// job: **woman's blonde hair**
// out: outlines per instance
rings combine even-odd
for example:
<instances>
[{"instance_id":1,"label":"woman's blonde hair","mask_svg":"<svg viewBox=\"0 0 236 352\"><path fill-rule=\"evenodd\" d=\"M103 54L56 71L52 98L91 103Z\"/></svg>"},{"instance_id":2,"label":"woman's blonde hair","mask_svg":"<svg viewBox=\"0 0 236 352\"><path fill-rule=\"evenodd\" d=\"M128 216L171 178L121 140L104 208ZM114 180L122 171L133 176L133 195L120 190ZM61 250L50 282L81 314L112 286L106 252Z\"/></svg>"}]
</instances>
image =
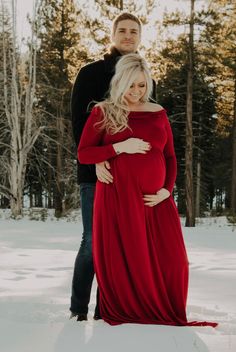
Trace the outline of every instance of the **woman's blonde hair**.
<instances>
[{"instance_id":1,"label":"woman's blonde hair","mask_svg":"<svg viewBox=\"0 0 236 352\"><path fill-rule=\"evenodd\" d=\"M124 96L136 79L140 73L143 73L146 81L146 92L142 98L142 102L145 102L149 100L152 90L152 81L148 67L146 62L139 54L132 53L122 56L116 65L115 73L111 81L110 86L109 95L107 99L95 105L100 107L103 112L104 118L98 123L102 129L104 129L110 134L114 134L122 131L129 127L128 124L128 120L129 108Z\"/></svg>"}]
</instances>

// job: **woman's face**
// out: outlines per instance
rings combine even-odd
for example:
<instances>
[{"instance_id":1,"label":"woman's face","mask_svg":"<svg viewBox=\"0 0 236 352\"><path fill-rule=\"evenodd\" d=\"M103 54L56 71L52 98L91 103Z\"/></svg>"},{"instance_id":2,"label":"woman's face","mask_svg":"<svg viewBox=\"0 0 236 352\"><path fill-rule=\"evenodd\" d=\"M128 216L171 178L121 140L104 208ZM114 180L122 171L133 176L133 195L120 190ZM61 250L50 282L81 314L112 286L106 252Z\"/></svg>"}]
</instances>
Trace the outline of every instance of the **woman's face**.
<instances>
[{"instance_id":1,"label":"woman's face","mask_svg":"<svg viewBox=\"0 0 236 352\"><path fill-rule=\"evenodd\" d=\"M128 104L135 104L139 103L146 92L147 86L146 80L144 75L142 71L137 77L136 79L127 91L124 96L124 97Z\"/></svg>"}]
</instances>

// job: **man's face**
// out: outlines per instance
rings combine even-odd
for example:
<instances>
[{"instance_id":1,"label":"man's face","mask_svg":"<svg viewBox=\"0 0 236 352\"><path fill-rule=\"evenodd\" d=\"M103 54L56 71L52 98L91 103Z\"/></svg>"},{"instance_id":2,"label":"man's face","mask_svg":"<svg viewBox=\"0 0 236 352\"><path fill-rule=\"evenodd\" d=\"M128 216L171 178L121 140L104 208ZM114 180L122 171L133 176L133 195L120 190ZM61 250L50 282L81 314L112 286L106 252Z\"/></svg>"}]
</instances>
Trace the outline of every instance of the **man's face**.
<instances>
[{"instance_id":1,"label":"man's face","mask_svg":"<svg viewBox=\"0 0 236 352\"><path fill-rule=\"evenodd\" d=\"M136 52L139 44L140 43L141 35L138 23L135 22L131 20L123 20L118 23L117 27L115 32L113 33L112 38L114 45L116 48L122 55L134 52Z\"/></svg>"}]
</instances>

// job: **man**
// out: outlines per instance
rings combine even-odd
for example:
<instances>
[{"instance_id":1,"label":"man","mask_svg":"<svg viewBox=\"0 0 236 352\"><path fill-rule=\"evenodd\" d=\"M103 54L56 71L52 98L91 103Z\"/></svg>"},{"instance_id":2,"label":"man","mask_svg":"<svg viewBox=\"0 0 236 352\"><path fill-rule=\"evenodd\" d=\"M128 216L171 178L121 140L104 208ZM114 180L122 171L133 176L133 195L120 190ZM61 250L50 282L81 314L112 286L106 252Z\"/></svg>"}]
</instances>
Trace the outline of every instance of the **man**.
<instances>
[{"instance_id":1,"label":"man","mask_svg":"<svg viewBox=\"0 0 236 352\"><path fill-rule=\"evenodd\" d=\"M114 73L116 63L121 56L129 53L136 52L141 38L141 23L137 17L129 13L121 13L115 20L113 24L112 39L114 45L111 49L110 53L105 54L103 59L84 66L80 71L77 77L73 88L71 104L72 116L72 124L74 137L77 147L79 143L81 135L92 105L96 102L104 100L109 87L110 82ZM108 162L96 164L96 171L94 165L83 165L78 163L78 182L80 185L80 193L83 228L83 233L81 245L75 261L74 273L72 283L71 310L71 318L76 316L78 321L87 320L88 307L94 275L92 252L92 219L95 185L97 178L102 182L108 183L112 181L112 176L109 170L110 166ZM98 303L98 291L97 294L97 304L94 315L95 320L100 319ZM154 83L153 97L155 97L155 85Z\"/></svg>"}]
</instances>

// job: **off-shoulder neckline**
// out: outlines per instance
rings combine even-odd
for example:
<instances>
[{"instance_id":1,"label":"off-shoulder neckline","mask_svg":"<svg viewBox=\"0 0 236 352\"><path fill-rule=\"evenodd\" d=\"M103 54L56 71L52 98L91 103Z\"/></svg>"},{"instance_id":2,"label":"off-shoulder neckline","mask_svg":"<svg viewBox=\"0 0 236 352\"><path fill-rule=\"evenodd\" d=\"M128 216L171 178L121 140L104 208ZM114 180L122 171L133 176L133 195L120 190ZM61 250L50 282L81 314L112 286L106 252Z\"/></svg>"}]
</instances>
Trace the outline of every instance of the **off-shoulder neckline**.
<instances>
[{"instance_id":1,"label":"off-shoulder neckline","mask_svg":"<svg viewBox=\"0 0 236 352\"><path fill-rule=\"evenodd\" d=\"M166 111L163 107L162 109L154 111L150 111L142 110L144 111L140 110L135 110L137 111L133 110L129 111L129 115L131 113L157 113Z\"/></svg>"}]
</instances>

